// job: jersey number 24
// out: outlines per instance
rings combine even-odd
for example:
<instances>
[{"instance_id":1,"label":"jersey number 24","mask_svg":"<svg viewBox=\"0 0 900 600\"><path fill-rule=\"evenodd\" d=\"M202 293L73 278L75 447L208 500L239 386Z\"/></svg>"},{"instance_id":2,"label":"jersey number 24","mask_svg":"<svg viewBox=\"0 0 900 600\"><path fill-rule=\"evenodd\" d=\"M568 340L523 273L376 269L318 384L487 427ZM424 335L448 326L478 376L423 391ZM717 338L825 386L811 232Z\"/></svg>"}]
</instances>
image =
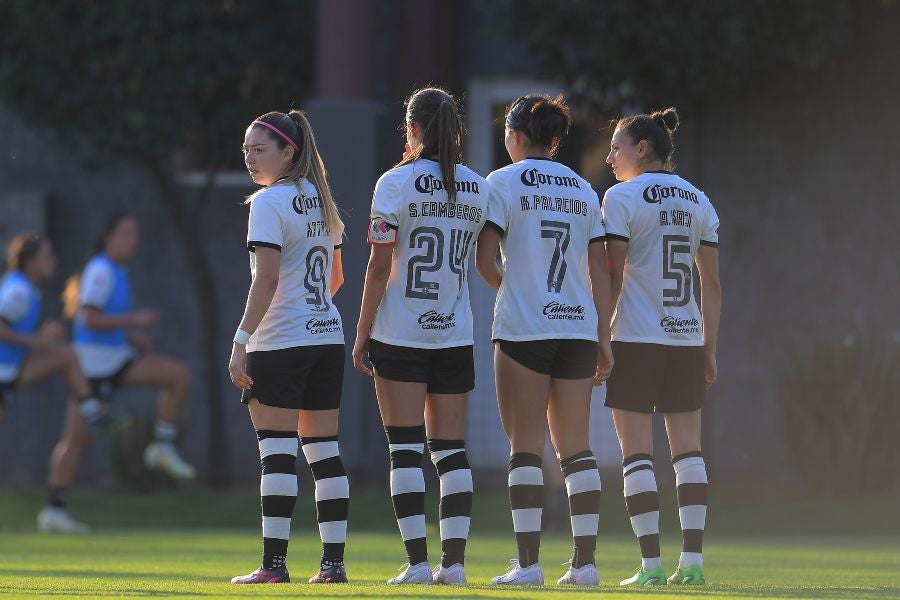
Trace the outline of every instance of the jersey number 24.
<instances>
[{"instance_id":1,"label":"jersey number 24","mask_svg":"<svg viewBox=\"0 0 900 600\"><path fill-rule=\"evenodd\" d=\"M408 247L424 249L424 253L414 255L408 260L405 296L409 298L437 300L440 283L426 279L426 274L439 271L443 266L445 236L443 231L438 227L421 226L411 230ZM447 260L451 272L457 275L460 291L465 281L465 265L474 232L452 228L450 244Z\"/></svg>"}]
</instances>

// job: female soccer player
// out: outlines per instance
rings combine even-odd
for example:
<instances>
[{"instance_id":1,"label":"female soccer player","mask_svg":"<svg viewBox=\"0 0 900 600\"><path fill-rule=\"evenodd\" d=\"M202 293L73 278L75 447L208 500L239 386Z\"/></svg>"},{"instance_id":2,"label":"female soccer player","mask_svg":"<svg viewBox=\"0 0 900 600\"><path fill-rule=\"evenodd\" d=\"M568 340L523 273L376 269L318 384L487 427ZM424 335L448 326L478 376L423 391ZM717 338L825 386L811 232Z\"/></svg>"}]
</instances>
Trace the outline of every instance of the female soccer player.
<instances>
[{"instance_id":1,"label":"female soccer player","mask_svg":"<svg viewBox=\"0 0 900 600\"><path fill-rule=\"evenodd\" d=\"M97 411L90 404L70 405L62 435L51 456L49 468L50 507L65 507L65 494L74 479L80 457L90 440L88 429L101 430L108 418L107 407L115 390L121 386L161 387L153 440L146 448L143 456L146 467L161 470L178 479L192 479L196 471L180 456L174 444L179 433L179 422L190 381L190 372L187 366L176 360L151 352L149 338L140 331L153 325L159 319L155 310L134 310L129 273L125 266L133 256L138 244L138 224L134 216L118 212L109 218L89 260L80 276L71 278L65 292L66 312L73 317L73 347L94 394L103 404Z\"/></svg>"},{"instance_id":2,"label":"female soccer player","mask_svg":"<svg viewBox=\"0 0 900 600\"><path fill-rule=\"evenodd\" d=\"M261 567L249 575L232 578L232 583L243 584L289 582L286 560L291 518L298 490L296 466L298 436L314 477L317 511L323 554L319 572L308 583L345 583L344 551L350 490L338 446L338 419L344 368L344 342L341 317L331 298L342 284L341 241L344 227L332 195L310 123L303 112L294 110L289 113L269 112L254 120L246 130L243 152L252 181L263 187L249 198L250 210L247 242L252 279L244 314L234 338L229 369L231 380L241 390L258 438L261 461L263 560Z\"/></svg>"},{"instance_id":3,"label":"female soccer player","mask_svg":"<svg viewBox=\"0 0 900 600\"><path fill-rule=\"evenodd\" d=\"M464 557L471 513L472 479L465 448L467 395L474 387L473 330L467 278L469 252L484 222L487 199L485 180L460 163L464 130L455 99L446 90L428 88L415 91L406 102L406 127L407 151L401 161L378 180L373 195L368 241L371 247L353 356L355 368L375 379L376 394L389 446L391 465L390 487L394 509L408 557L408 566L388 584L465 584ZM440 529L443 557L432 573L427 559L422 461L426 434L431 457L440 477ZM367 352L372 369L362 361Z\"/></svg>"},{"instance_id":4,"label":"female soccer player","mask_svg":"<svg viewBox=\"0 0 900 600\"><path fill-rule=\"evenodd\" d=\"M534 95L519 97L506 111L505 146L513 163L488 175L491 192L487 223L478 240L476 266L489 285L498 290L492 334L495 345L495 374L500 415L511 445L508 475L509 494L519 554L508 572L492 579L493 584L542 585L545 579L538 563L543 497L542 457L547 426L565 479L569 502L574 548L570 569L558 580L558 584L599 585L594 555L599 517L600 476L589 442L591 388L607 378L613 363L609 341L610 286L603 241L605 237L598 196L581 176L552 159L570 125L569 109L561 98ZM496 262L498 247L502 255L502 272Z\"/></svg>"},{"instance_id":5,"label":"female soccer player","mask_svg":"<svg viewBox=\"0 0 900 600\"><path fill-rule=\"evenodd\" d=\"M658 497L652 459L652 412L663 412L674 467L684 546L676 572L667 581L671 584L704 584L702 546L707 502L707 475L701 451L701 409L706 390L716 379L716 348L721 306L721 290L718 271L718 217L706 195L672 171L673 136L680 119L672 108L658 112L627 117L617 123L607 160L619 182L606 192L603 208L616 309L612 324L612 344L618 366L609 381L606 403L611 409L623 456L624 494L632 526L641 546L642 566L633 577L620 582L624 585L664 584L666 580L660 557ZM702 292L702 312L693 293L692 266L697 264Z\"/></svg>"}]
</instances>

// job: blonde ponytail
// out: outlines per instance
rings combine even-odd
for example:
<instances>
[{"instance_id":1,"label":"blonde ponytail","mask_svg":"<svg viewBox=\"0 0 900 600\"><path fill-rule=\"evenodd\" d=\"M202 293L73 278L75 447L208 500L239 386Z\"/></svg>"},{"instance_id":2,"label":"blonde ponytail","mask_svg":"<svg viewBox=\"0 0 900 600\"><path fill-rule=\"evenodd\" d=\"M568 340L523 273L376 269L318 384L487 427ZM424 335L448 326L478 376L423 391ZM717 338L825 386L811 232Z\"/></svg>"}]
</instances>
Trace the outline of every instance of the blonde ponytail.
<instances>
[{"instance_id":1,"label":"blonde ponytail","mask_svg":"<svg viewBox=\"0 0 900 600\"><path fill-rule=\"evenodd\" d=\"M287 178L299 186L300 181L304 178L308 178L317 189L321 203L327 228L332 235L343 234L344 226L327 179L327 171L319 153L312 128L305 114L298 110L292 110L288 115L296 124L300 139L299 149L299 156Z\"/></svg>"}]
</instances>

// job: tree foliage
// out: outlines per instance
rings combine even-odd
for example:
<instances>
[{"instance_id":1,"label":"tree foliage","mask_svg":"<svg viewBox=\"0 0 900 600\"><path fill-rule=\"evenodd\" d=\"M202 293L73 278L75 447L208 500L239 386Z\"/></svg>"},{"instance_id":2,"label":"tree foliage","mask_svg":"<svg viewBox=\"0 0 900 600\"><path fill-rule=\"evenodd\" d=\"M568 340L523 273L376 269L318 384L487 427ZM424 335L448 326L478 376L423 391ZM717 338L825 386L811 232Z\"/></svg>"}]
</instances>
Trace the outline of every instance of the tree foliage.
<instances>
[{"instance_id":1,"label":"tree foliage","mask_svg":"<svg viewBox=\"0 0 900 600\"><path fill-rule=\"evenodd\" d=\"M269 0L262 4L229 0L139 1L100 0L95 2L0 0L0 101L35 127L54 133L62 144L77 148L76 156L128 161L144 170L168 213L193 285L198 308L200 336L196 350L204 366L208 414L210 483L226 485L229 475L222 409L222 348L217 290L201 228L202 214L210 199L212 177L224 164L240 164L240 146L245 126L254 116L299 102L311 89L314 21L313 0ZM186 165L206 170L208 186L190 192L178 184L177 172Z\"/></svg>"},{"instance_id":2,"label":"tree foliage","mask_svg":"<svg viewBox=\"0 0 900 600\"><path fill-rule=\"evenodd\" d=\"M97 2L6 0L0 3L0 96L3 102L33 124L58 133L62 139L82 142L101 153L146 162L168 163L175 151L192 150L196 160L209 164L238 153L243 128L250 118L273 108L284 108L306 96L312 77L313 30L312 1L270 0L261 5L233 0L207 0L122 2L107 0Z\"/></svg>"},{"instance_id":3,"label":"tree foliage","mask_svg":"<svg viewBox=\"0 0 900 600\"><path fill-rule=\"evenodd\" d=\"M571 88L596 93L605 104L618 108L635 103L646 106L708 98L714 94L734 91L754 82L764 84L774 70L803 74L819 69L852 44L863 13L882 9L894 3L871 0L648 0L565 0L550 3L544 0L509 0L494 4L495 15L511 37L524 43L541 64L545 75L562 77Z\"/></svg>"}]
</instances>

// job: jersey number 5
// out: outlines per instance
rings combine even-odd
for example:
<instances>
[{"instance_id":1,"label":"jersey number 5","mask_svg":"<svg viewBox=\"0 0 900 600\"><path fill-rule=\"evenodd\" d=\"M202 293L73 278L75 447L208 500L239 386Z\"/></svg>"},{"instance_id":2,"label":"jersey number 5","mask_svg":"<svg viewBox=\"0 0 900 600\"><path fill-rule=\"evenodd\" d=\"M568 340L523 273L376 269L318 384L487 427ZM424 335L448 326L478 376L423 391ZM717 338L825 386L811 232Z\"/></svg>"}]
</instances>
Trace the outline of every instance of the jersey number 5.
<instances>
[{"instance_id":1,"label":"jersey number 5","mask_svg":"<svg viewBox=\"0 0 900 600\"><path fill-rule=\"evenodd\" d=\"M408 260L405 296L410 298L438 300L439 282L428 281L423 277L423 273L431 273L439 271L443 267L444 244L444 233L440 228L422 226L414 229L410 234L409 248L424 248L424 254L416 254ZM448 260L451 272L457 275L460 290L465 282L465 265L473 237L473 232L452 228Z\"/></svg>"},{"instance_id":2,"label":"jersey number 5","mask_svg":"<svg viewBox=\"0 0 900 600\"><path fill-rule=\"evenodd\" d=\"M690 263L679 261L678 255L683 254L690 256L690 241L688 237L683 235L664 235L663 240L663 262L662 275L663 279L674 282L674 287L663 289L663 306L682 307L690 303L692 287L692 271Z\"/></svg>"},{"instance_id":3,"label":"jersey number 5","mask_svg":"<svg viewBox=\"0 0 900 600\"><path fill-rule=\"evenodd\" d=\"M547 291L559 293L567 270L565 255L570 242L570 226L568 222L549 220L541 220L541 238L555 240L555 247L548 271L547 282Z\"/></svg>"}]
</instances>

